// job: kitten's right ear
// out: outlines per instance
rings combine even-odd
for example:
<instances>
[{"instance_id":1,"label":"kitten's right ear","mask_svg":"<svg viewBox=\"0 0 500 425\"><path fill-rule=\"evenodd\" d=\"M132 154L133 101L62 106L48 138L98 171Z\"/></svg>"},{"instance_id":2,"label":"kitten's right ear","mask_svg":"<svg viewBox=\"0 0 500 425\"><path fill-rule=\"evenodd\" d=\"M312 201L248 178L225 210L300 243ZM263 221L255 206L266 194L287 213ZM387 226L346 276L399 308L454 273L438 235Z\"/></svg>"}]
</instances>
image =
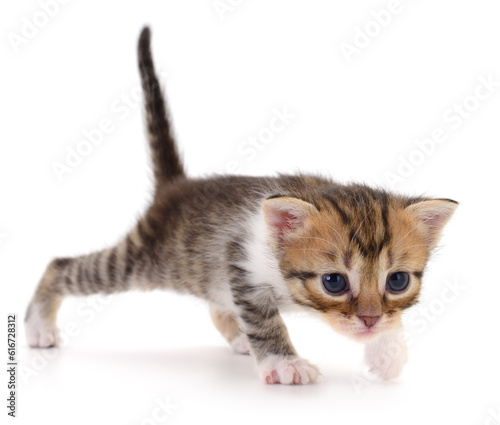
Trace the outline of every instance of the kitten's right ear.
<instances>
[{"instance_id":1,"label":"kitten's right ear","mask_svg":"<svg viewBox=\"0 0 500 425\"><path fill-rule=\"evenodd\" d=\"M284 244L299 230L303 228L307 218L318 212L317 208L313 205L300 199L289 197L273 197L264 200L262 207L264 220L267 226L270 236L280 245Z\"/></svg>"}]
</instances>

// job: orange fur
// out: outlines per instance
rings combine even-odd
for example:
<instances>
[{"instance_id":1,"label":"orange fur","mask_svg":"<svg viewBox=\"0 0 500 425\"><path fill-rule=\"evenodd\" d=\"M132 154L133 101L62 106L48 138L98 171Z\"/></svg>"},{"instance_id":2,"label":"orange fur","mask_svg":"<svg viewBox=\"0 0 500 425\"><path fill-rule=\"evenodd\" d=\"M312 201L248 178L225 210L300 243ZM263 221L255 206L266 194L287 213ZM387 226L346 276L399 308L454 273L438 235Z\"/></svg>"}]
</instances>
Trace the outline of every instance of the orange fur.
<instances>
[{"instance_id":1,"label":"orange fur","mask_svg":"<svg viewBox=\"0 0 500 425\"><path fill-rule=\"evenodd\" d=\"M456 203L445 200L423 200L410 205L401 198L384 196L380 199L360 190L352 196L359 195L359 203L348 202L331 204L322 200L315 200L316 207L302 201L293 204L293 216L300 216L302 225L290 229L286 242L282 248L276 248L281 259L280 266L284 276L290 276L287 280L293 300L300 305L318 311L330 325L342 333L364 340L384 332L396 329L399 325L402 311L417 302L421 285L421 277L427 261L439 238L441 229L447 221L456 207ZM333 296L324 289L321 279L322 275L338 273L348 278L350 287L348 292ZM398 272L407 272L410 276L410 284L407 290L399 294L386 291L386 281L389 275ZM268 209L276 208L285 209L291 205L290 198L279 198L266 201ZM359 317L380 317L374 331L367 331ZM298 214L295 210L303 204L307 204ZM428 220L429 216L433 221L431 226Z\"/></svg>"}]
</instances>

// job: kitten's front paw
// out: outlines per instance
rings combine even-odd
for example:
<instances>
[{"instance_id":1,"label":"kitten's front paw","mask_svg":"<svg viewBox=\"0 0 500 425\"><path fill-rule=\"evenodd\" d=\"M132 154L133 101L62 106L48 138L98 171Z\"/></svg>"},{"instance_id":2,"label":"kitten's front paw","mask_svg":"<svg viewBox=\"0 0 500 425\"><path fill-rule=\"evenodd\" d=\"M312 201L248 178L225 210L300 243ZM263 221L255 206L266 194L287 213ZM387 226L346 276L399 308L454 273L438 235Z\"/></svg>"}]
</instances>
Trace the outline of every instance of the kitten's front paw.
<instances>
[{"instance_id":1,"label":"kitten's front paw","mask_svg":"<svg viewBox=\"0 0 500 425\"><path fill-rule=\"evenodd\" d=\"M395 378L400 375L408 359L408 351L406 342L402 337L390 338L384 338L384 335L380 339L366 345L365 354L365 359L371 371L380 378L384 380L389 380Z\"/></svg>"},{"instance_id":2,"label":"kitten's front paw","mask_svg":"<svg viewBox=\"0 0 500 425\"><path fill-rule=\"evenodd\" d=\"M269 356L261 362L258 366L260 378L267 384L306 384L314 382L320 375L318 368L307 361L297 357L290 358L279 356Z\"/></svg>"}]
</instances>

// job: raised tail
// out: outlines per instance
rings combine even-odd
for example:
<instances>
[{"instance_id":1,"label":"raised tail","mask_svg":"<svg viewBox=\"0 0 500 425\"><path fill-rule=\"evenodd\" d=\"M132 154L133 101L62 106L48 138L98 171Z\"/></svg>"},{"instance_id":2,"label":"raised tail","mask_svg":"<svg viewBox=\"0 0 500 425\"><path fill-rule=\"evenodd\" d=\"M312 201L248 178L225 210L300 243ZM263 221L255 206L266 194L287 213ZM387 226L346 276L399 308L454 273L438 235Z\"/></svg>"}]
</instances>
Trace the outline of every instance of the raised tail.
<instances>
[{"instance_id":1,"label":"raised tail","mask_svg":"<svg viewBox=\"0 0 500 425\"><path fill-rule=\"evenodd\" d=\"M155 181L155 186L156 190L163 185L179 178L185 176L183 165L178 152L172 132L163 94L155 71L150 46L151 33L149 28L145 27L142 31L139 39L138 48L138 59L143 91L144 95L148 136L151 151Z\"/></svg>"},{"instance_id":2,"label":"raised tail","mask_svg":"<svg viewBox=\"0 0 500 425\"><path fill-rule=\"evenodd\" d=\"M68 295L110 294L135 288L152 289L164 286L164 280L156 266L161 263L158 258L157 240L161 240L161 226L155 227L155 219L146 214L124 239L114 247L73 258L59 258L50 263L37 288L28 308L25 320L27 337L29 345L35 347L48 347L59 344L59 333L57 325L57 314L62 301ZM185 176L182 163L179 156L172 133L162 92L155 71L150 49L150 30L146 26L141 33L138 46L139 67L144 95L148 136L152 157L156 192L162 186Z\"/></svg>"}]
</instances>

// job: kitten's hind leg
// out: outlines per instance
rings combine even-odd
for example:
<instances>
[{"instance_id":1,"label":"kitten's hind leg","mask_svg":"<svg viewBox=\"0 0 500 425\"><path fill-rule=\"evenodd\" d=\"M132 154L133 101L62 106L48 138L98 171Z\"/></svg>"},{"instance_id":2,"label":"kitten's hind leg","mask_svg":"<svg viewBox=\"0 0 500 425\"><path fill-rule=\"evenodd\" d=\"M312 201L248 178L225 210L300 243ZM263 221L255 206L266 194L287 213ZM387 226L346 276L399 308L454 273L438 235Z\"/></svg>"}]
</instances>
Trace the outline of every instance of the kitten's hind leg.
<instances>
[{"instance_id":1,"label":"kitten's hind leg","mask_svg":"<svg viewBox=\"0 0 500 425\"><path fill-rule=\"evenodd\" d=\"M114 247L73 258L54 259L49 265L39 284L27 310L25 319L27 340L30 346L43 348L58 345L57 313L63 299L68 295L81 296L96 294L109 294L126 291L132 288L136 282L141 269L152 269L152 260L141 246L140 241L134 231ZM151 283L145 289L161 286L161 279L154 279L155 284ZM142 281L151 282L144 275Z\"/></svg>"},{"instance_id":2,"label":"kitten's hind leg","mask_svg":"<svg viewBox=\"0 0 500 425\"><path fill-rule=\"evenodd\" d=\"M210 307L210 312L211 318L215 326L232 347L234 351L240 354L250 354L250 347L248 339L246 335L242 333L235 317L230 313L212 305Z\"/></svg>"},{"instance_id":3,"label":"kitten's hind leg","mask_svg":"<svg viewBox=\"0 0 500 425\"><path fill-rule=\"evenodd\" d=\"M27 310L25 320L27 341L30 346L44 348L59 345L59 331L56 322L57 318L57 314L63 298L61 291L57 283L60 278L59 270L62 264L65 260L54 260L48 266Z\"/></svg>"}]
</instances>

